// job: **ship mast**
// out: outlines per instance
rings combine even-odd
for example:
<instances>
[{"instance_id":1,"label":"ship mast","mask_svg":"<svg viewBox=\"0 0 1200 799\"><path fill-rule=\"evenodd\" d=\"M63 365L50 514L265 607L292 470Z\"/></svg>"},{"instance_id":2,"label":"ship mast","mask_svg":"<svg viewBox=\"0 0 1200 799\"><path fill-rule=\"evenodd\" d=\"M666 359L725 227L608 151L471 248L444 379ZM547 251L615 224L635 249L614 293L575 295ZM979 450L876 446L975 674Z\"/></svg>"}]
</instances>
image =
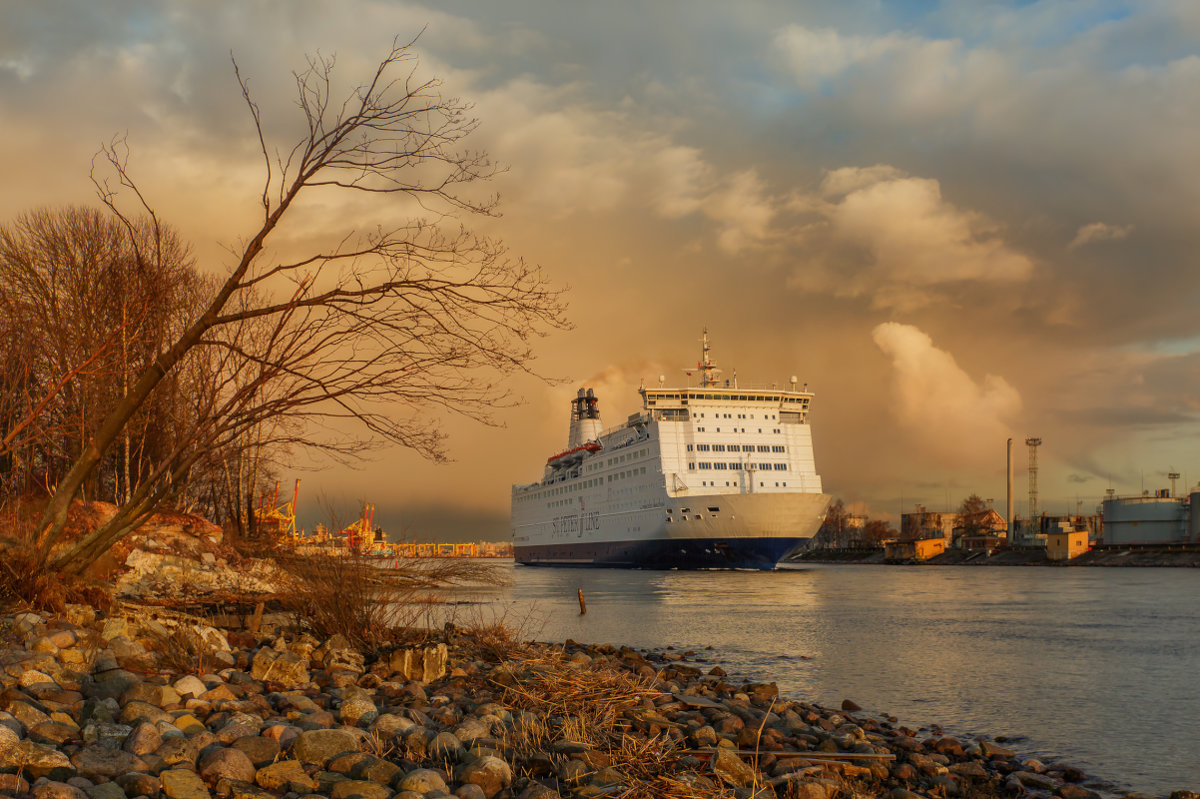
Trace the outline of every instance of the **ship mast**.
<instances>
[{"instance_id":1,"label":"ship mast","mask_svg":"<svg viewBox=\"0 0 1200 799\"><path fill-rule=\"evenodd\" d=\"M697 365L701 372L701 387L708 387L715 386L717 383L716 375L723 371L715 367L714 363L711 359L706 326L703 330L701 341L702 345L702 355L701 360Z\"/></svg>"}]
</instances>

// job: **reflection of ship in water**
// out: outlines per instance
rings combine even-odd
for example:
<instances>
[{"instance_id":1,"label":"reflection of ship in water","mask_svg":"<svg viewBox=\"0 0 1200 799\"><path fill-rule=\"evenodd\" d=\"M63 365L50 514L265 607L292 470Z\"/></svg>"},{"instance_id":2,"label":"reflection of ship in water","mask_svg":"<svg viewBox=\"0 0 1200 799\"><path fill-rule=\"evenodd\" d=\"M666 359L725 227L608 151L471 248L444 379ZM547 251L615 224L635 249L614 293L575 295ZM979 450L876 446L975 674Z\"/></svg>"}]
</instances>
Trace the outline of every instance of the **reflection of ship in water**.
<instances>
[{"instance_id":1,"label":"reflection of ship in water","mask_svg":"<svg viewBox=\"0 0 1200 799\"><path fill-rule=\"evenodd\" d=\"M592 389L581 389L572 401L568 448L548 459L542 481L512 488L513 555L518 563L659 568L770 568L810 539L820 525L829 501L815 468L808 414L812 395L792 378L790 388L740 386L735 376L719 385L705 334L697 370L701 378L699 387L639 389L644 407L619 426L603 432L596 397Z\"/></svg>"}]
</instances>

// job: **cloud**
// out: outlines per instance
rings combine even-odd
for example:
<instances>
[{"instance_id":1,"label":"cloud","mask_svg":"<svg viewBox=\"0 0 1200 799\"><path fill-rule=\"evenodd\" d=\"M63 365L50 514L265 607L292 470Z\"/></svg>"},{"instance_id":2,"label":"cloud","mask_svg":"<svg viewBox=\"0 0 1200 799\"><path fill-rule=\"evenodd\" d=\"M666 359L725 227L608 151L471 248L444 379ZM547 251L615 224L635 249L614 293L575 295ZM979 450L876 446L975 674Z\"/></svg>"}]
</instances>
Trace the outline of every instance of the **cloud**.
<instances>
[{"instance_id":1,"label":"cloud","mask_svg":"<svg viewBox=\"0 0 1200 799\"><path fill-rule=\"evenodd\" d=\"M1080 227L1075 237L1068 245L1068 249L1074 249L1095 242L1110 240L1118 240L1126 238L1133 231L1133 225L1117 226L1099 222L1095 222Z\"/></svg>"},{"instance_id":2,"label":"cloud","mask_svg":"<svg viewBox=\"0 0 1200 799\"><path fill-rule=\"evenodd\" d=\"M934 346L931 337L915 326L889 322L875 326L872 335L875 344L892 362L893 402L891 406L897 420L911 438L917 450L943 458L948 462L973 462L993 457L996 447L1011 435L1009 424L1023 407L1019 393L1001 377L989 374L979 384L959 365L951 354Z\"/></svg>"},{"instance_id":3,"label":"cloud","mask_svg":"<svg viewBox=\"0 0 1200 799\"><path fill-rule=\"evenodd\" d=\"M792 201L794 207L812 209L822 222L805 233L811 256L792 282L795 286L847 296L869 296L875 306L911 310L940 301L938 290L965 283L1019 282L1029 279L1035 266L1031 258L1005 242L1002 227L980 213L959 207L943 198L939 180L915 177L887 164L868 167L844 167L827 172L815 196Z\"/></svg>"},{"instance_id":4,"label":"cloud","mask_svg":"<svg viewBox=\"0 0 1200 799\"><path fill-rule=\"evenodd\" d=\"M704 213L719 226L718 245L725 253L735 254L766 239L770 231L771 224L777 212L777 201L767 196L765 185L754 170L746 170L733 175L717 190L711 193L704 204Z\"/></svg>"}]
</instances>

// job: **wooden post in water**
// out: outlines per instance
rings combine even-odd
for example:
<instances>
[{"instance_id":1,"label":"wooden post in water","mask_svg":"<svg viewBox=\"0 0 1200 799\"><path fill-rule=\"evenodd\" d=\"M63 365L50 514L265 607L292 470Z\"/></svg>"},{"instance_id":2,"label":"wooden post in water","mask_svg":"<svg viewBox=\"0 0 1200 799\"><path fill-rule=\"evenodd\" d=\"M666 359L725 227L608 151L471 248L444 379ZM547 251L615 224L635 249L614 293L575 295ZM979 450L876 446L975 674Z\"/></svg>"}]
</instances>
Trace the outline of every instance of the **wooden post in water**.
<instances>
[{"instance_id":1,"label":"wooden post in water","mask_svg":"<svg viewBox=\"0 0 1200 799\"><path fill-rule=\"evenodd\" d=\"M586 614L586 607L584 595L582 589L578 589L578 598L580 609L580 615Z\"/></svg>"}]
</instances>

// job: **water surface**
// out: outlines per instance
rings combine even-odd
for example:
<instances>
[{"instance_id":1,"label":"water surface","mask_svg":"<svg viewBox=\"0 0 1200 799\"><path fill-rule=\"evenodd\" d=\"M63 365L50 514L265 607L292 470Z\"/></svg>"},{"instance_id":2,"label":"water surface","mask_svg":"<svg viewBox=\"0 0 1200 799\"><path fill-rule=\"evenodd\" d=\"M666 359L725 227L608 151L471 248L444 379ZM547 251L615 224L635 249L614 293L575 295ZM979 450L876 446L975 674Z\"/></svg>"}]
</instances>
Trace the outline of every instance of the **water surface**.
<instances>
[{"instance_id":1,"label":"water surface","mask_svg":"<svg viewBox=\"0 0 1200 799\"><path fill-rule=\"evenodd\" d=\"M1069 763L1123 788L1161 796L1180 788L1200 790L1200 571L1194 569L986 567L907 567L836 565L763 572L671 572L513 567L511 586L481 593L538 640L625 644L640 648L693 649L731 673L748 679L776 681L784 696L834 707L850 697L870 713L890 713L912 727L940 724L948 734L1006 736L1020 753ZM579 616L578 589L585 592L588 614Z\"/></svg>"}]
</instances>

